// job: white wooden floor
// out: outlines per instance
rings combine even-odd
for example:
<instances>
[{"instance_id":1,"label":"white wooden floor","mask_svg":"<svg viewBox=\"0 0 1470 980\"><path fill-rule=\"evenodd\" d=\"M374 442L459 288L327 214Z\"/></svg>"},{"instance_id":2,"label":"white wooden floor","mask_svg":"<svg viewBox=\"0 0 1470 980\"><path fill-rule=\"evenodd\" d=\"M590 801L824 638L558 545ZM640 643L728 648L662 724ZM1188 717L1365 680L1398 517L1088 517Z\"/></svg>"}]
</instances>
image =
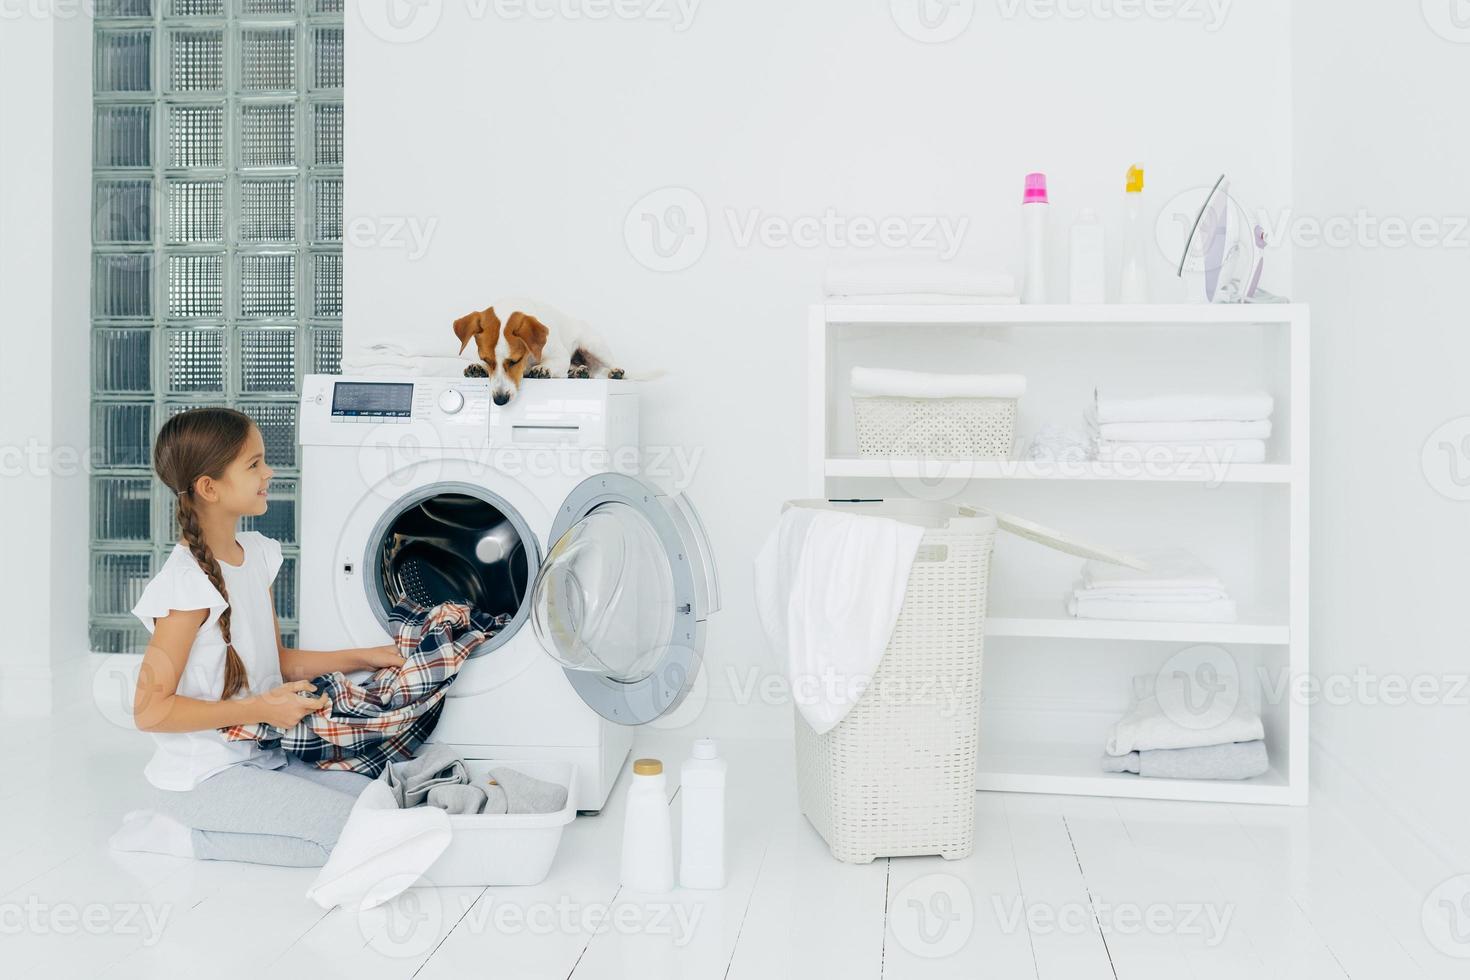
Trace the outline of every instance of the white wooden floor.
<instances>
[{"instance_id":1,"label":"white wooden floor","mask_svg":"<svg viewBox=\"0 0 1470 980\"><path fill-rule=\"evenodd\" d=\"M731 879L726 889L643 899L619 892L617 869L624 784L601 816L578 819L567 832L550 878L535 888L413 888L388 907L363 915L321 910L302 896L314 872L110 852L105 842L123 812L137 804L148 740L98 708L92 689L95 660L72 671L50 718L4 720L9 743L0 796L0 967L5 976L112 977L206 976L594 978L1005 978L1382 978L1470 976L1470 966L1433 948L1420 926L1423 903L1327 800L1303 809L987 794L978 797L977 852L965 861L907 857L854 867L836 862L796 810L791 745L774 739L728 743ZM693 731L653 735L639 750L678 765Z\"/></svg>"}]
</instances>

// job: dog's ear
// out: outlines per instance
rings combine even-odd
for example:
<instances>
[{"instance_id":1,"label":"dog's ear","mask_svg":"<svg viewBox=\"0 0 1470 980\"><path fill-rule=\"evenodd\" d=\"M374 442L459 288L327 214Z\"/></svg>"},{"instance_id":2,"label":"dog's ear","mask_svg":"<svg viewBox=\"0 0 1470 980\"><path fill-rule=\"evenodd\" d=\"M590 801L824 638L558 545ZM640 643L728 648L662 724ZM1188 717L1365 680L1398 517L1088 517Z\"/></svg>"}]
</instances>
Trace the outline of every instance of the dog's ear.
<instances>
[{"instance_id":1,"label":"dog's ear","mask_svg":"<svg viewBox=\"0 0 1470 980\"><path fill-rule=\"evenodd\" d=\"M453 326L455 334L461 341L460 353L462 353L472 338L483 330L483 318L481 312L476 311L454 320Z\"/></svg>"},{"instance_id":2,"label":"dog's ear","mask_svg":"<svg viewBox=\"0 0 1470 980\"><path fill-rule=\"evenodd\" d=\"M506 335L516 337L523 341L536 359L540 361L550 330L535 317L521 312L514 312L507 322Z\"/></svg>"},{"instance_id":3,"label":"dog's ear","mask_svg":"<svg viewBox=\"0 0 1470 980\"><path fill-rule=\"evenodd\" d=\"M461 354L472 338L488 330L494 330L498 331L500 324L492 305L483 311L473 312L454 321L454 330L456 335L461 341Z\"/></svg>"}]
</instances>

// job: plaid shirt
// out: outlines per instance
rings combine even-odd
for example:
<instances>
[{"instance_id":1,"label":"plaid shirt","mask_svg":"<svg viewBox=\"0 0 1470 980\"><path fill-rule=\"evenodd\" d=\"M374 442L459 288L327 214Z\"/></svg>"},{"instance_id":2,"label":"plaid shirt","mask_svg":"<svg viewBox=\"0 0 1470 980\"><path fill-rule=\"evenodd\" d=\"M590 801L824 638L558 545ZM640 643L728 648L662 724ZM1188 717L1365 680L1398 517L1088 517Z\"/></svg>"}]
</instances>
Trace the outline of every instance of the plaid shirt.
<instances>
[{"instance_id":1,"label":"plaid shirt","mask_svg":"<svg viewBox=\"0 0 1470 980\"><path fill-rule=\"evenodd\" d=\"M376 777L389 762L410 758L436 727L447 691L468 656L504 628L511 618L507 615L491 616L459 603L444 603L428 609L406 600L394 607L389 618L394 627L396 645L405 657L403 665L376 669L361 685L337 671L312 679L316 688L330 697L330 706L308 715L289 730L261 723L221 728L228 740L254 740L267 748L279 744L287 752L324 769L349 770Z\"/></svg>"}]
</instances>

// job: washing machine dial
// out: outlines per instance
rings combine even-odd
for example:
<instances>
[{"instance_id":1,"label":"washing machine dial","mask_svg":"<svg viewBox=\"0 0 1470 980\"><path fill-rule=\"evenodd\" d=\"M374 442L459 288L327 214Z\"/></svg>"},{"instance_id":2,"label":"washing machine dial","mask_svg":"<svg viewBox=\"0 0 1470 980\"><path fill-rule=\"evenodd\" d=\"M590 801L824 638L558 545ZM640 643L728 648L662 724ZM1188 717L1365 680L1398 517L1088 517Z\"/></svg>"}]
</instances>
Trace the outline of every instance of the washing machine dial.
<instances>
[{"instance_id":1,"label":"washing machine dial","mask_svg":"<svg viewBox=\"0 0 1470 980\"><path fill-rule=\"evenodd\" d=\"M454 389L448 389L441 393L438 400L439 408L446 414L453 415L461 410L465 400L461 392Z\"/></svg>"}]
</instances>

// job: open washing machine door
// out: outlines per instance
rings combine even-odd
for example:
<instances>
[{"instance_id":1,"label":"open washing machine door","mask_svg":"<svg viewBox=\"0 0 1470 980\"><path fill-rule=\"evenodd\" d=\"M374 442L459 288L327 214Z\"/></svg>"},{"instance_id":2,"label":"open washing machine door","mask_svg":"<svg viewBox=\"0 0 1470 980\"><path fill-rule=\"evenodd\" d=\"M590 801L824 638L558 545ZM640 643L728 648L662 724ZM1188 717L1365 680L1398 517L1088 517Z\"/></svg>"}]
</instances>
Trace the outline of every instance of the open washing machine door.
<instances>
[{"instance_id":1,"label":"open washing machine door","mask_svg":"<svg viewBox=\"0 0 1470 980\"><path fill-rule=\"evenodd\" d=\"M646 723L676 708L693 685L701 663L706 618L720 607L719 585L707 536L692 504L683 493L669 497L638 478L608 472L580 483L559 508L549 537L553 543L532 585L530 615L533 630L543 649L560 663L578 695L602 717L627 726Z\"/></svg>"}]
</instances>

